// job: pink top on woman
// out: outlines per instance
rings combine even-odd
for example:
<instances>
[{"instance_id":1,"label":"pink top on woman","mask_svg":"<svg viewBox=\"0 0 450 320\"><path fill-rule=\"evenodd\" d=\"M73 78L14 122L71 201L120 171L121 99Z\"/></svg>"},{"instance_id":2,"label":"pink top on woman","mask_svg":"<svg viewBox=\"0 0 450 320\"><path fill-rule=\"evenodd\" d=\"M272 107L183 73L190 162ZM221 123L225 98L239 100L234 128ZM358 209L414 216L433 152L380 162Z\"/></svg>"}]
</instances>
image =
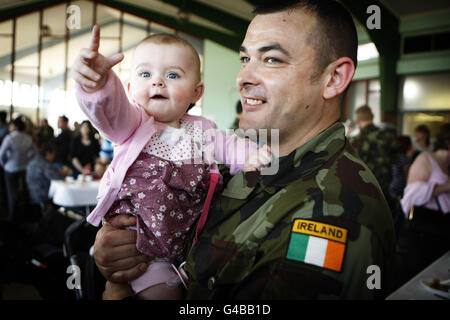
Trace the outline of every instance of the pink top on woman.
<instances>
[{"instance_id":1,"label":"pink top on woman","mask_svg":"<svg viewBox=\"0 0 450 320\"><path fill-rule=\"evenodd\" d=\"M436 185L444 184L449 180L449 176L443 172L439 165L429 152L425 152L425 153L429 160L432 170L431 174L428 181L416 181L407 185L404 191L404 195L401 201L403 212L407 218L412 206L423 206L432 210L440 210L441 207L443 213L446 214L450 212L450 193L443 193L433 198L433 193ZM437 201L439 202L440 208L439 207Z\"/></svg>"}]
</instances>

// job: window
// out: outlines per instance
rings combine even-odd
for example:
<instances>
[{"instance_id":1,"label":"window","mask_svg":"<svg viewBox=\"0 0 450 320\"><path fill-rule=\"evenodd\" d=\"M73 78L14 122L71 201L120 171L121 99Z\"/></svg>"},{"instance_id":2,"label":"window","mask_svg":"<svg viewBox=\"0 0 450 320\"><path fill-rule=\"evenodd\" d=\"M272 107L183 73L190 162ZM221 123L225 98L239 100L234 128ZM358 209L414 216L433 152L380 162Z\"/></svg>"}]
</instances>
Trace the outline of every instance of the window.
<instances>
[{"instance_id":1,"label":"window","mask_svg":"<svg viewBox=\"0 0 450 320\"><path fill-rule=\"evenodd\" d=\"M101 28L101 37L100 52L106 56L122 51L125 56L124 61L113 68L124 84L129 80L132 55L137 44L149 34L163 32L177 34L191 42L201 55L203 50L203 40L184 34L173 29L91 1L72 1L68 3L64 3L9 20L0 23L0 109L26 115L36 123L41 118L47 118L51 126L56 128L58 116L66 115L71 122L85 120L86 116L82 113L74 96L74 83L68 74L81 48L87 47L89 43L93 24L98 23ZM66 12L69 5L80 6L80 28L68 28L66 23L68 16ZM42 18L42 26L38 25ZM15 57L14 64L11 60Z\"/></svg>"}]
</instances>

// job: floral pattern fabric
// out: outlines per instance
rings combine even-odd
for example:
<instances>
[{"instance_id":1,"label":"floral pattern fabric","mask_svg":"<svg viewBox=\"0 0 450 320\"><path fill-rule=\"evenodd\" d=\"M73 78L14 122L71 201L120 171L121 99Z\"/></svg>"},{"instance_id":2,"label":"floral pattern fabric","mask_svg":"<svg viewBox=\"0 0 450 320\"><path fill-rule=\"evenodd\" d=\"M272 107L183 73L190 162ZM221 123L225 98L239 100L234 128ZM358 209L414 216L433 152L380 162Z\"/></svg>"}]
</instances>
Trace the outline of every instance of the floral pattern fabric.
<instances>
[{"instance_id":1,"label":"floral pattern fabric","mask_svg":"<svg viewBox=\"0 0 450 320\"><path fill-rule=\"evenodd\" d=\"M183 161L180 151L184 154L193 154L194 150L195 128L185 126L181 126L187 134L180 135L179 141L172 145L160 139L160 134L155 134L127 172L116 200L109 210L105 218L120 214L128 214L137 216L137 249L147 255L172 261L181 260L187 233L202 212L204 200L208 191L210 170L207 163L199 161Z\"/></svg>"}]
</instances>

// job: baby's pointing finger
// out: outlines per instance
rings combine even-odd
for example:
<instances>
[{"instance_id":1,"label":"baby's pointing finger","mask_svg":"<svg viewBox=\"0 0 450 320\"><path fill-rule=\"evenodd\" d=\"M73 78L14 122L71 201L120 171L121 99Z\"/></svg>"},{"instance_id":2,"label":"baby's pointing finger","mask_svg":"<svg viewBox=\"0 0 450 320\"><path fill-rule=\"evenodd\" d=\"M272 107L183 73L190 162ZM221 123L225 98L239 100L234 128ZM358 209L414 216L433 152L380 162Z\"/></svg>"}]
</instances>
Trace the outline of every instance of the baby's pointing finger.
<instances>
[{"instance_id":1,"label":"baby's pointing finger","mask_svg":"<svg viewBox=\"0 0 450 320\"><path fill-rule=\"evenodd\" d=\"M100 29L98 25L94 25L92 31L91 39L89 47L90 50L98 52L100 39Z\"/></svg>"}]
</instances>

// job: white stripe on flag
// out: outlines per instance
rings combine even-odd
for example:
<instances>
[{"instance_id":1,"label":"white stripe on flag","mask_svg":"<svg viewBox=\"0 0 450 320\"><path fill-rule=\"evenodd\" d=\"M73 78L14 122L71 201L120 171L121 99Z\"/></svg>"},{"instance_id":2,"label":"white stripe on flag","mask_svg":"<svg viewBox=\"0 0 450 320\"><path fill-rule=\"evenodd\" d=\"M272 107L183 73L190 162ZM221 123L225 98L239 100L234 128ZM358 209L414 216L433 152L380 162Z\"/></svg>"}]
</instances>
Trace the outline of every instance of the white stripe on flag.
<instances>
[{"instance_id":1,"label":"white stripe on flag","mask_svg":"<svg viewBox=\"0 0 450 320\"><path fill-rule=\"evenodd\" d=\"M328 241L327 239L320 238L318 237L310 236L306 253L305 260L304 262L307 263L318 266L319 266L323 267L325 258Z\"/></svg>"}]
</instances>

